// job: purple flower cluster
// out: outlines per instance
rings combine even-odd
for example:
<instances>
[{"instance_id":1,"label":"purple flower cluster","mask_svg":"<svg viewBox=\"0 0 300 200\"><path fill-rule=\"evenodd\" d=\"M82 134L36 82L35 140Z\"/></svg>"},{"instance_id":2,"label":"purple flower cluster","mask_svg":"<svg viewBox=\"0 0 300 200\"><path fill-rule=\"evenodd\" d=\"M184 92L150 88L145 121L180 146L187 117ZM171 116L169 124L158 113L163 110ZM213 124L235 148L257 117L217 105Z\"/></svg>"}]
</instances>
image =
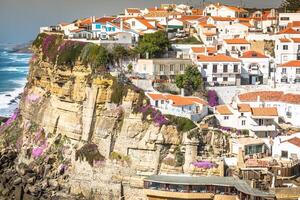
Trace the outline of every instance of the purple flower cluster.
<instances>
[{"instance_id":1,"label":"purple flower cluster","mask_svg":"<svg viewBox=\"0 0 300 200\"><path fill-rule=\"evenodd\" d=\"M93 166L96 167L100 167L104 165L105 161L98 160L94 160L93 162Z\"/></svg>"},{"instance_id":2,"label":"purple flower cluster","mask_svg":"<svg viewBox=\"0 0 300 200\"><path fill-rule=\"evenodd\" d=\"M0 128L0 132L4 131L2 130L9 126L15 121L16 121L17 117L18 119L19 114L19 110L17 108L16 110L13 114Z\"/></svg>"},{"instance_id":3,"label":"purple flower cluster","mask_svg":"<svg viewBox=\"0 0 300 200\"><path fill-rule=\"evenodd\" d=\"M35 137L34 138L35 142L37 142L41 140L43 132L43 128L40 129L35 133Z\"/></svg>"},{"instance_id":4,"label":"purple flower cluster","mask_svg":"<svg viewBox=\"0 0 300 200\"><path fill-rule=\"evenodd\" d=\"M209 90L208 93L208 100L209 106L213 107L218 105L219 104L218 102L218 98L217 94L215 90Z\"/></svg>"},{"instance_id":5,"label":"purple flower cluster","mask_svg":"<svg viewBox=\"0 0 300 200\"><path fill-rule=\"evenodd\" d=\"M231 132L233 130L229 127L221 127L219 128L223 131Z\"/></svg>"},{"instance_id":6,"label":"purple flower cluster","mask_svg":"<svg viewBox=\"0 0 300 200\"><path fill-rule=\"evenodd\" d=\"M168 123L168 121L165 117L164 114L163 116L159 110L157 110L150 105L145 105L147 106L142 106L140 109L140 111L143 115L143 119L145 119L150 115L152 119L157 126L161 126Z\"/></svg>"},{"instance_id":7,"label":"purple flower cluster","mask_svg":"<svg viewBox=\"0 0 300 200\"><path fill-rule=\"evenodd\" d=\"M200 161L192 163L195 167L200 168L208 169L216 167L215 166L215 164L211 162L207 161Z\"/></svg>"},{"instance_id":8,"label":"purple flower cluster","mask_svg":"<svg viewBox=\"0 0 300 200\"><path fill-rule=\"evenodd\" d=\"M40 146L36 147L32 149L32 154L31 154L33 158L37 158L41 157L44 152L44 151L47 147L47 144L45 140L44 143Z\"/></svg>"},{"instance_id":9,"label":"purple flower cluster","mask_svg":"<svg viewBox=\"0 0 300 200\"><path fill-rule=\"evenodd\" d=\"M42 46L42 50L44 55L50 58L50 54L49 50L51 46L51 45L55 45L56 37L55 35L48 35L43 39Z\"/></svg>"},{"instance_id":10,"label":"purple flower cluster","mask_svg":"<svg viewBox=\"0 0 300 200\"><path fill-rule=\"evenodd\" d=\"M41 97L35 94L29 94L26 98L26 102L30 103L34 103L38 102L41 98Z\"/></svg>"}]
</instances>

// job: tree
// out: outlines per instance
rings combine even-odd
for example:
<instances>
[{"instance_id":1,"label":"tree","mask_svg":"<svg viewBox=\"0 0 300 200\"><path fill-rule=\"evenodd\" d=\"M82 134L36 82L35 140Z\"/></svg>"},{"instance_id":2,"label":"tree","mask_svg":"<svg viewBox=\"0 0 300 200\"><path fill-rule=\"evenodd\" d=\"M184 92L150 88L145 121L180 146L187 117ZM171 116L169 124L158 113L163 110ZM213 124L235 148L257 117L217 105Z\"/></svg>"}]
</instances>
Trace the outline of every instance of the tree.
<instances>
[{"instance_id":1,"label":"tree","mask_svg":"<svg viewBox=\"0 0 300 200\"><path fill-rule=\"evenodd\" d=\"M105 47L96 45L94 44L87 44L83 49L81 53L81 59L85 65L89 65L94 69L100 67L100 69L105 69L107 66L109 62L109 53Z\"/></svg>"},{"instance_id":2,"label":"tree","mask_svg":"<svg viewBox=\"0 0 300 200\"><path fill-rule=\"evenodd\" d=\"M122 63L122 59L123 60L127 57L129 56L129 51L124 47L120 45L116 45L118 46L114 46L112 50L112 53L114 62L116 62L119 68L120 67Z\"/></svg>"},{"instance_id":3,"label":"tree","mask_svg":"<svg viewBox=\"0 0 300 200\"><path fill-rule=\"evenodd\" d=\"M282 4L281 3L281 8L287 11L291 12L295 12L299 10L300 8L300 1L298 0L284 0Z\"/></svg>"},{"instance_id":4,"label":"tree","mask_svg":"<svg viewBox=\"0 0 300 200\"><path fill-rule=\"evenodd\" d=\"M202 87L202 78L201 74L196 66L190 65L191 66L187 66L187 67L184 74L177 75L175 79L175 82L178 88L184 89L190 92L196 91Z\"/></svg>"},{"instance_id":5,"label":"tree","mask_svg":"<svg viewBox=\"0 0 300 200\"><path fill-rule=\"evenodd\" d=\"M150 58L157 58L162 56L162 54L166 52L166 48L168 48L170 47L170 43L166 33L163 31L156 31L158 32L147 34L146 34L140 39L136 48L137 53L141 54L142 57L146 57L147 52L148 53Z\"/></svg>"}]
</instances>

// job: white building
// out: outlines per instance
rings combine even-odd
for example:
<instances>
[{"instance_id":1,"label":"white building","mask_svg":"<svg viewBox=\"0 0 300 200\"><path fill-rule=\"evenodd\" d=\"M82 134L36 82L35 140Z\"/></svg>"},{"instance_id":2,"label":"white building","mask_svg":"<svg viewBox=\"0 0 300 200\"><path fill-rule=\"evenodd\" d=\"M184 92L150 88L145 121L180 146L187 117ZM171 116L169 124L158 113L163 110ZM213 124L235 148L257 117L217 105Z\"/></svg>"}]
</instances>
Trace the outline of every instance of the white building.
<instances>
[{"instance_id":1,"label":"white building","mask_svg":"<svg viewBox=\"0 0 300 200\"><path fill-rule=\"evenodd\" d=\"M261 138L265 138L272 135L277 132L278 116L277 107L251 107L250 104L238 104L235 102L231 105L222 105L215 107L215 116L221 126L224 127L233 128L241 131L245 130L249 130L249 136L256 136Z\"/></svg>"},{"instance_id":2,"label":"white building","mask_svg":"<svg viewBox=\"0 0 300 200\"><path fill-rule=\"evenodd\" d=\"M199 55L198 58L197 65L202 75L204 81L210 85L240 85L241 61L241 60L229 56L218 54L220 55L209 56L203 55Z\"/></svg>"},{"instance_id":3,"label":"white building","mask_svg":"<svg viewBox=\"0 0 300 200\"><path fill-rule=\"evenodd\" d=\"M269 76L270 62L270 58L267 56L258 52L254 51L249 51L242 53L244 54L238 58L242 60L241 77L241 83L244 84L254 84L252 85L259 84L267 84Z\"/></svg>"},{"instance_id":4,"label":"white building","mask_svg":"<svg viewBox=\"0 0 300 200\"><path fill-rule=\"evenodd\" d=\"M276 64L282 64L292 60L300 60L300 37L298 38L284 38L276 39L275 42L275 60Z\"/></svg>"},{"instance_id":5,"label":"white building","mask_svg":"<svg viewBox=\"0 0 300 200\"><path fill-rule=\"evenodd\" d=\"M300 133L296 133L288 136L279 136L274 139L273 144L272 153L272 157L276 158L287 159L293 159L295 160L300 159Z\"/></svg>"},{"instance_id":6,"label":"white building","mask_svg":"<svg viewBox=\"0 0 300 200\"><path fill-rule=\"evenodd\" d=\"M266 144L268 139L258 138L254 138L247 137L243 138L234 138L231 140L230 141L230 153L235 154L233 155L238 155L241 148L244 152L244 155L247 156L252 155L267 154L271 153L271 151L268 145Z\"/></svg>"},{"instance_id":7,"label":"white building","mask_svg":"<svg viewBox=\"0 0 300 200\"><path fill-rule=\"evenodd\" d=\"M264 32L262 33L274 32L277 27L276 28L277 23L276 10L274 9L272 9L268 11L263 11L263 12L259 10L255 12L252 15L253 20L254 18L254 24L256 28L261 30Z\"/></svg>"},{"instance_id":8,"label":"white building","mask_svg":"<svg viewBox=\"0 0 300 200\"><path fill-rule=\"evenodd\" d=\"M167 94L155 93L146 93L147 96L150 100L150 104L154 107L162 112L162 114L174 115L175 116L187 118L192 120L193 121L199 121L205 116L208 114L208 107L207 102L197 97L188 97L184 96Z\"/></svg>"},{"instance_id":9,"label":"white building","mask_svg":"<svg viewBox=\"0 0 300 200\"><path fill-rule=\"evenodd\" d=\"M249 92L238 95L235 100L238 104L248 104L252 107L276 107L279 115L282 120L296 127L300 127L300 122L299 118L300 114L300 94L298 93L285 93L282 91L257 91L255 92Z\"/></svg>"},{"instance_id":10,"label":"white building","mask_svg":"<svg viewBox=\"0 0 300 200\"><path fill-rule=\"evenodd\" d=\"M123 21L125 22L129 25L130 29L134 30L139 32L149 30L156 30L156 21L147 20L143 18L137 18L133 17L125 20Z\"/></svg>"},{"instance_id":11,"label":"white building","mask_svg":"<svg viewBox=\"0 0 300 200\"><path fill-rule=\"evenodd\" d=\"M212 24L208 24L205 22L200 22L198 28L198 33L202 40L205 45L216 45L217 43L217 30L216 26Z\"/></svg>"},{"instance_id":12,"label":"white building","mask_svg":"<svg viewBox=\"0 0 300 200\"><path fill-rule=\"evenodd\" d=\"M128 8L126 9L125 10L125 16L130 16L137 17L142 15L142 13L140 9L138 8Z\"/></svg>"},{"instance_id":13,"label":"white building","mask_svg":"<svg viewBox=\"0 0 300 200\"><path fill-rule=\"evenodd\" d=\"M222 49L222 52L227 53L225 54L230 55L237 58L237 57L241 56L243 52L248 51L250 50L251 46L250 42L249 42L245 39L241 38L237 38L235 39L225 39L224 42Z\"/></svg>"},{"instance_id":14,"label":"white building","mask_svg":"<svg viewBox=\"0 0 300 200\"><path fill-rule=\"evenodd\" d=\"M279 13L279 25L278 23L279 30L282 30L287 28L289 23L290 23L294 21L300 21L300 13Z\"/></svg>"},{"instance_id":15,"label":"white building","mask_svg":"<svg viewBox=\"0 0 300 200\"><path fill-rule=\"evenodd\" d=\"M205 8L203 12L204 15L207 16L212 16L227 17L236 18L241 17L245 17L248 15L248 11L245 10L245 9L233 6L223 5L222 5L219 3L215 4L210 4L207 6Z\"/></svg>"},{"instance_id":16,"label":"white building","mask_svg":"<svg viewBox=\"0 0 300 200\"><path fill-rule=\"evenodd\" d=\"M277 83L287 83L292 84L296 83L300 84L300 60L293 60L286 63L282 64L277 67L276 72L275 78Z\"/></svg>"}]
</instances>

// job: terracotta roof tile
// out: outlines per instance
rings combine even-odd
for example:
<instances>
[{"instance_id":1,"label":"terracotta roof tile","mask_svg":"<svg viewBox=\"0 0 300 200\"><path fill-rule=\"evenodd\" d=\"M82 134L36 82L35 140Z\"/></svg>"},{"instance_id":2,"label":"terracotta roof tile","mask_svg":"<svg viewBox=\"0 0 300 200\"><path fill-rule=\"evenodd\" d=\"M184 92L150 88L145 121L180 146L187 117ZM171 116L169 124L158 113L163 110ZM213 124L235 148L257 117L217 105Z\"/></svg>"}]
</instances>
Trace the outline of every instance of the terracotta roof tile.
<instances>
[{"instance_id":1,"label":"terracotta roof tile","mask_svg":"<svg viewBox=\"0 0 300 200\"><path fill-rule=\"evenodd\" d=\"M224 41L228 44L250 44L250 42L249 42L245 39L241 38L237 38L235 39L225 39Z\"/></svg>"},{"instance_id":2,"label":"terracotta roof tile","mask_svg":"<svg viewBox=\"0 0 300 200\"><path fill-rule=\"evenodd\" d=\"M295 43L300 43L300 38L291 38L291 40Z\"/></svg>"},{"instance_id":3,"label":"terracotta roof tile","mask_svg":"<svg viewBox=\"0 0 300 200\"><path fill-rule=\"evenodd\" d=\"M286 141L284 142L288 142L300 148L300 138L295 137Z\"/></svg>"},{"instance_id":4,"label":"terracotta roof tile","mask_svg":"<svg viewBox=\"0 0 300 200\"><path fill-rule=\"evenodd\" d=\"M230 110L227 105L218 105L220 106L216 106L216 111L221 115L232 115L233 114Z\"/></svg>"},{"instance_id":5,"label":"terracotta roof tile","mask_svg":"<svg viewBox=\"0 0 300 200\"><path fill-rule=\"evenodd\" d=\"M300 60L294 60L287 62L282 64L282 65L279 66L281 67L299 67L300 69Z\"/></svg>"},{"instance_id":6,"label":"terracotta roof tile","mask_svg":"<svg viewBox=\"0 0 300 200\"><path fill-rule=\"evenodd\" d=\"M209 28L216 28L216 26L212 24L207 24L207 22L201 22L198 24L202 27Z\"/></svg>"},{"instance_id":7,"label":"terracotta roof tile","mask_svg":"<svg viewBox=\"0 0 300 200\"><path fill-rule=\"evenodd\" d=\"M204 100L201 99L197 97L188 97L177 95L166 94L156 93L147 93L148 96L154 100L170 100L173 102L173 106L183 106L197 104L208 105L208 103Z\"/></svg>"},{"instance_id":8,"label":"terracotta roof tile","mask_svg":"<svg viewBox=\"0 0 300 200\"><path fill-rule=\"evenodd\" d=\"M254 51L246 51L248 52L244 52L242 56L239 58L268 58L267 56L258 52Z\"/></svg>"},{"instance_id":9,"label":"terracotta roof tile","mask_svg":"<svg viewBox=\"0 0 300 200\"><path fill-rule=\"evenodd\" d=\"M242 8L237 7L233 6L226 6L228 5L224 6L225 7L229 8L229 9L234 11L237 12L248 12L248 11Z\"/></svg>"},{"instance_id":10,"label":"terracotta roof tile","mask_svg":"<svg viewBox=\"0 0 300 200\"><path fill-rule=\"evenodd\" d=\"M300 34L300 32L295 30L292 28L287 28L283 30L282 30L276 34Z\"/></svg>"},{"instance_id":11,"label":"terracotta roof tile","mask_svg":"<svg viewBox=\"0 0 300 200\"><path fill-rule=\"evenodd\" d=\"M280 40L279 38L280 42L285 43L290 43L292 41L290 39L286 38L280 38Z\"/></svg>"},{"instance_id":12,"label":"terracotta roof tile","mask_svg":"<svg viewBox=\"0 0 300 200\"><path fill-rule=\"evenodd\" d=\"M97 19L94 21L100 23L105 24L107 22L111 22L117 18L114 17L101 17Z\"/></svg>"},{"instance_id":13,"label":"terracotta roof tile","mask_svg":"<svg viewBox=\"0 0 300 200\"><path fill-rule=\"evenodd\" d=\"M207 51L209 53L216 53L217 51L216 47L192 47L191 50L195 53L205 53Z\"/></svg>"},{"instance_id":14,"label":"terracotta roof tile","mask_svg":"<svg viewBox=\"0 0 300 200\"><path fill-rule=\"evenodd\" d=\"M149 23L149 21L145 19L136 19L143 24L143 25L147 27L147 29L154 29L155 27Z\"/></svg>"},{"instance_id":15,"label":"terracotta roof tile","mask_svg":"<svg viewBox=\"0 0 300 200\"><path fill-rule=\"evenodd\" d=\"M163 94L157 93L148 93L147 92L148 96L151 96L149 97L156 101L157 100L166 100L166 99Z\"/></svg>"},{"instance_id":16,"label":"terracotta roof tile","mask_svg":"<svg viewBox=\"0 0 300 200\"><path fill-rule=\"evenodd\" d=\"M289 22L288 27L300 27L300 21L294 21L290 23Z\"/></svg>"},{"instance_id":17,"label":"terracotta roof tile","mask_svg":"<svg viewBox=\"0 0 300 200\"><path fill-rule=\"evenodd\" d=\"M275 107L260 107L256 108L251 108L252 111L252 115L255 116L278 116L277 108Z\"/></svg>"},{"instance_id":18,"label":"terracotta roof tile","mask_svg":"<svg viewBox=\"0 0 300 200\"><path fill-rule=\"evenodd\" d=\"M279 91L260 91L256 92L250 92L238 95L238 98L243 102L252 102L257 101L258 97L260 98L260 101L279 101L284 94L283 92Z\"/></svg>"},{"instance_id":19,"label":"terracotta roof tile","mask_svg":"<svg viewBox=\"0 0 300 200\"><path fill-rule=\"evenodd\" d=\"M234 21L235 19L234 18L226 17L212 16L211 17L212 19L216 21Z\"/></svg>"},{"instance_id":20,"label":"terracotta roof tile","mask_svg":"<svg viewBox=\"0 0 300 200\"><path fill-rule=\"evenodd\" d=\"M128 8L126 9L128 13L137 14L141 13L140 9L136 8Z\"/></svg>"},{"instance_id":21,"label":"terracotta roof tile","mask_svg":"<svg viewBox=\"0 0 300 200\"><path fill-rule=\"evenodd\" d=\"M241 112L251 112L251 108L249 104L238 104L238 111Z\"/></svg>"},{"instance_id":22,"label":"terracotta roof tile","mask_svg":"<svg viewBox=\"0 0 300 200\"><path fill-rule=\"evenodd\" d=\"M239 60L239 59L224 55L220 54L212 56L199 55L198 57L198 61L201 62L241 62L241 60Z\"/></svg>"}]
</instances>

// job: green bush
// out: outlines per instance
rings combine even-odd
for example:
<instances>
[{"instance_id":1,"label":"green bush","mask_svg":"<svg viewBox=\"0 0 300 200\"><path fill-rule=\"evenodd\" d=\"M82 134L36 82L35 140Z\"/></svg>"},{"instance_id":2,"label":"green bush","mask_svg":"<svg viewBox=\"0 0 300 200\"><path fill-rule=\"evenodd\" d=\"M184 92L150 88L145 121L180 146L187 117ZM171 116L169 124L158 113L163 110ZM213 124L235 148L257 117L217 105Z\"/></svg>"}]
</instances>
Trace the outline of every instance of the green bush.
<instances>
[{"instance_id":1,"label":"green bush","mask_svg":"<svg viewBox=\"0 0 300 200\"><path fill-rule=\"evenodd\" d=\"M194 37L187 37L189 38L179 39L174 41L171 43L180 44L204 44L202 43L204 42L200 41Z\"/></svg>"},{"instance_id":2,"label":"green bush","mask_svg":"<svg viewBox=\"0 0 300 200\"><path fill-rule=\"evenodd\" d=\"M105 70L105 66L109 63L109 53L105 47L94 44L90 43L92 44L85 45L81 53L81 59L84 65L89 65L94 69L96 69L96 67L101 67L100 69L101 71Z\"/></svg>"},{"instance_id":3,"label":"green bush","mask_svg":"<svg viewBox=\"0 0 300 200\"><path fill-rule=\"evenodd\" d=\"M85 43L73 41L66 41L62 43L59 48L57 64L60 65L74 65L77 60L79 59L81 52L85 45Z\"/></svg>"},{"instance_id":4,"label":"green bush","mask_svg":"<svg viewBox=\"0 0 300 200\"><path fill-rule=\"evenodd\" d=\"M169 120L169 124L171 125L175 125L176 126L178 131L182 132L186 132L191 130L195 128L196 128L196 126L193 121L192 121L189 119L181 117L178 117L170 115L166 115L167 119Z\"/></svg>"},{"instance_id":5,"label":"green bush","mask_svg":"<svg viewBox=\"0 0 300 200\"><path fill-rule=\"evenodd\" d=\"M127 95L128 89L126 85L120 82L115 78L113 78L113 84L111 88L112 90L111 98L111 102L119 105L120 104L122 103L123 97L125 97Z\"/></svg>"},{"instance_id":6,"label":"green bush","mask_svg":"<svg viewBox=\"0 0 300 200\"><path fill-rule=\"evenodd\" d=\"M47 35L46 33L40 33L32 43L32 46L38 48L40 48L44 39Z\"/></svg>"},{"instance_id":7,"label":"green bush","mask_svg":"<svg viewBox=\"0 0 300 200\"><path fill-rule=\"evenodd\" d=\"M175 149L175 157L176 165L175 165L176 167L183 166L185 161L184 153L182 151L181 153L180 146L177 146Z\"/></svg>"}]
</instances>

